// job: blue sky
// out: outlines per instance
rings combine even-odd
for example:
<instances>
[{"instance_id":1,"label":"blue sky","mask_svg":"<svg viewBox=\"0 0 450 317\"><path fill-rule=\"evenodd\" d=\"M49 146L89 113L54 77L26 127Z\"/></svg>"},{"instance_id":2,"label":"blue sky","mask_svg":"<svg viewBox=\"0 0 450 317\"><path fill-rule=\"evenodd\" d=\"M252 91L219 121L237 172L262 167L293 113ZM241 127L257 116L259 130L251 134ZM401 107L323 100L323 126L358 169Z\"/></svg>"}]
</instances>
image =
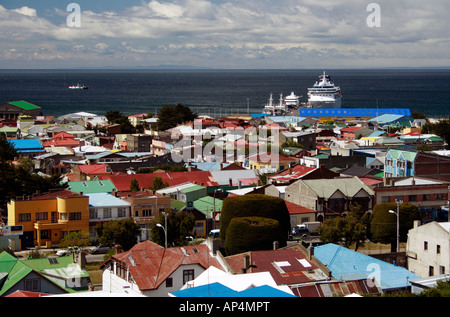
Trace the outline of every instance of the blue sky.
<instances>
[{"instance_id":1,"label":"blue sky","mask_svg":"<svg viewBox=\"0 0 450 317\"><path fill-rule=\"evenodd\" d=\"M71 13L65 10L72 1L52 0L0 0L0 68L61 68L84 67L141 67L163 65L186 65L215 68L284 68L288 69L313 68L412 67L450 67L450 33L449 4L448 0L389 0L376 1L380 8L380 27L369 27L366 20L371 13L366 8L373 1L355 0L245 0L87 0L73 1L80 6L81 26L72 28L67 25L67 18Z\"/></svg>"}]
</instances>

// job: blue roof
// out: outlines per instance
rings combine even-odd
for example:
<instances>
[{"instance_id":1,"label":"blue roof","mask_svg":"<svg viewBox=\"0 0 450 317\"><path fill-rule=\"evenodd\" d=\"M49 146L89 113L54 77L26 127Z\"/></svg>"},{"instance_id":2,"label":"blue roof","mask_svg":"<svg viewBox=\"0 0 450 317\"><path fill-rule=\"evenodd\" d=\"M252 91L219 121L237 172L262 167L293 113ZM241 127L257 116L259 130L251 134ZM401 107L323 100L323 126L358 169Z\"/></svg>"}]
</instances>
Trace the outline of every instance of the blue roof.
<instances>
[{"instance_id":1,"label":"blue roof","mask_svg":"<svg viewBox=\"0 0 450 317\"><path fill-rule=\"evenodd\" d=\"M200 170L205 171L220 171L221 169L221 167L226 167L230 165L229 163L213 162L191 162L190 164L196 167Z\"/></svg>"},{"instance_id":2,"label":"blue roof","mask_svg":"<svg viewBox=\"0 0 450 317\"><path fill-rule=\"evenodd\" d=\"M414 119L408 115L398 114L383 114L376 117L372 118L366 121L373 122L377 122L381 124L392 123L390 122L407 121L413 121Z\"/></svg>"},{"instance_id":3,"label":"blue roof","mask_svg":"<svg viewBox=\"0 0 450 317\"><path fill-rule=\"evenodd\" d=\"M373 277L379 277L377 282L381 289L385 290L403 288L410 285L409 281L420 278L405 268L394 265L372 257L335 244L330 243L314 248L314 256L321 262L326 265L331 272L334 278L344 280L355 280Z\"/></svg>"},{"instance_id":4,"label":"blue roof","mask_svg":"<svg viewBox=\"0 0 450 317\"><path fill-rule=\"evenodd\" d=\"M89 206L94 207L121 207L130 206L132 205L128 202L123 200L107 193L86 193L88 194L84 194L84 195L89 197Z\"/></svg>"},{"instance_id":5,"label":"blue roof","mask_svg":"<svg viewBox=\"0 0 450 317\"><path fill-rule=\"evenodd\" d=\"M26 151L27 152L40 151L44 151L44 148L39 139L15 139L11 140L8 140L12 145L18 152Z\"/></svg>"},{"instance_id":6,"label":"blue roof","mask_svg":"<svg viewBox=\"0 0 450 317\"><path fill-rule=\"evenodd\" d=\"M179 297L295 297L295 295L290 294L267 285L256 287L241 291L236 291L218 282L214 282L214 283L193 287L178 291L172 292L172 295Z\"/></svg>"},{"instance_id":7,"label":"blue roof","mask_svg":"<svg viewBox=\"0 0 450 317\"><path fill-rule=\"evenodd\" d=\"M411 109L403 108L343 108L299 108L299 116L308 117L372 117L376 117L385 114L411 115L410 110Z\"/></svg>"}]
</instances>

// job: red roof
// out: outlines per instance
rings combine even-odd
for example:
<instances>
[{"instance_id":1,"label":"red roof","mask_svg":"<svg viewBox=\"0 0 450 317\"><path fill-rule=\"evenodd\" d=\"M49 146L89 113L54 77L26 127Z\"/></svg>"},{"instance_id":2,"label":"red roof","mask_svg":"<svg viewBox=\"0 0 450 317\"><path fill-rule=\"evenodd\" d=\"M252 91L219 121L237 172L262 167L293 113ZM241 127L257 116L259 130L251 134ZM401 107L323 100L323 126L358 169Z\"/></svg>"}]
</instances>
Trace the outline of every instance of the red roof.
<instances>
[{"instance_id":1,"label":"red roof","mask_svg":"<svg viewBox=\"0 0 450 317\"><path fill-rule=\"evenodd\" d=\"M315 281L319 279L323 279L323 273L321 270L320 274L313 272L319 268L314 262L308 260L306 256L300 249L296 248L294 249L284 249L264 251L253 251L226 257L225 259L232 269L236 274L240 273L244 265L244 255L249 255L252 266L247 272L249 273L264 272L269 272L277 284L278 285L285 285L302 283Z\"/></svg>"},{"instance_id":2,"label":"red roof","mask_svg":"<svg viewBox=\"0 0 450 317\"><path fill-rule=\"evenodd\" d=\"M340 129L341 132L354 132L362 128L363 127L357 126L351 126L353 127L348 127Z\"/></svg>"},{"instance_id":3,"label":"red roof","mask_svg":"<svg viewBox=\"0 0 450 317\"><path fill-rule=\"evenodd\" d=\"M140 290L149 290L158 288L176 269L182 265L198 265L206 270L209 266L214 266L222 270L223 269L218 260L210 255L210 251L207 245L203 244L204 245L187 246L164 249L166 248L148 240L137 244L132 248L129 251L114 255L112 259L123 263L129 270L133 278Z\"/></svg>"},{"instance_id":4,"label":"red roof","mask_svg":"<svg viewBox=\"0 0 450 317\"><path fill-rule=\"evenodd\" d=\"M29 291L18 290L6 296L7 297L38 297L47 296L50 294L44 293L35 292Z\"/></svg>"},{"instance_id":5,"label":"red roof","mask_svg":"<svg viewBox=\"0 0 450 317\"><path fill-rule=\"evenodd\" d=\"M116 187L118 191L130 191L130 184L132 179L136 179L140 188L151 188L153 185L153 178L160 176L163 182L167 182L170 187L189 182L208 187L215 186L220 186L209 171L191 171L189 172L176 172L154 173L146 173L130 175L123 175L115 176L111 175L100 176L101 179L110 179Z\"/></svg>"},{"instance_id":6,"label":"red roof","mask_svg":"<svg viewBox=\"0 0 450 317\"><path fill-rule=\"evenodd\" d=\"M108 167L106 164L93 164L89 165L78 165L79 168L82 173L89 174L95 174L110 173L106 171Z\"/></svg>"},{"instance_id":7,"label":"red roof","mask_svg":"<svg viewBox=\"0 0 450 317\"><path fill-rule=\"evenodd\" d=\"M305 175L317 169L317 167L311 167L299 164L299 165L294 166L291 170L288 169L275 175L269 176L269 178L278 180L282 181L286 181L300 178Z\"/></svg>"},{"instance_id":8,"label":"red roof","mask_svg":"<svg viewBox=\"0 0 450 317\"><path fill-rule=\"evenodd\" d=\"M315 213L315 211L313 210L291 202L285 201L287 209L288 209L290 215L291 214L298 214L311 213Z\"/></svg>"}]
</instances>

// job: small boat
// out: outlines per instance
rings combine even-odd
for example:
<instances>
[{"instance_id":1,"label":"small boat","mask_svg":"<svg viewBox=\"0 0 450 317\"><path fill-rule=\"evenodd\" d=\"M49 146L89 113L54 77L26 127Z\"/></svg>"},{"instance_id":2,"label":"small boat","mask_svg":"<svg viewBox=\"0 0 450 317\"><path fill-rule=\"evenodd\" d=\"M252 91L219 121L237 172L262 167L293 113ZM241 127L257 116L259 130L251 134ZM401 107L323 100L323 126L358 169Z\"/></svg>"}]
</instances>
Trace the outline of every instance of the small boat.
<instances>
[{"instance_id":1,"label":"small boat","mask_svg":"<svg viewBox=\"0 0 450 317\"><path fill-rule=\"evenodd\" d=\"M73 85L69 86L69 89L86 90L88 89L88 86L77 84L78 85Z\"/></svg>"}]
</instances>

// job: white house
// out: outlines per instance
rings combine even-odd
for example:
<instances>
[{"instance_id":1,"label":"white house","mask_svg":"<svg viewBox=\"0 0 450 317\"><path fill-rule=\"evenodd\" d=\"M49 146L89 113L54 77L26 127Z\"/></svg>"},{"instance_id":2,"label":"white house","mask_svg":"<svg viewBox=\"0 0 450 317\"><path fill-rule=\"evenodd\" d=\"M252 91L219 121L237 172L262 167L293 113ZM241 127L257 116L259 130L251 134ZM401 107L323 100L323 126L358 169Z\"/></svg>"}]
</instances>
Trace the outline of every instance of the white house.
<instances>
[{"instance_id":1,"label":"white house","mask_svg":"<svg viewBox=\"0 0 450 317\"><path fill-rule=\"evenodd\" d=\"M102 291L116 291L124 289L128 289L141 295L155 297L168 297L170 293L181 289L186 283L195 279L211 266L223 270L222 263L211 252L209 248L206 244L190 246L166 248L148 240L137 244L128 251L114 255L100 267L103 269L102 282Z\"/></svg>"},{"instance_id":2,"label":"white house","mask_svg":"<svg viewBox=\"0 0 450 317\"><path fill-rule=\"evenodd\" d=\"M408 235L407 246L408 268L410 271L423 278L437 275L450 274L450 222L431 222L420 226L418 221L416 221L413 228L409 230Z\"/></svg>"}]
</instances>

